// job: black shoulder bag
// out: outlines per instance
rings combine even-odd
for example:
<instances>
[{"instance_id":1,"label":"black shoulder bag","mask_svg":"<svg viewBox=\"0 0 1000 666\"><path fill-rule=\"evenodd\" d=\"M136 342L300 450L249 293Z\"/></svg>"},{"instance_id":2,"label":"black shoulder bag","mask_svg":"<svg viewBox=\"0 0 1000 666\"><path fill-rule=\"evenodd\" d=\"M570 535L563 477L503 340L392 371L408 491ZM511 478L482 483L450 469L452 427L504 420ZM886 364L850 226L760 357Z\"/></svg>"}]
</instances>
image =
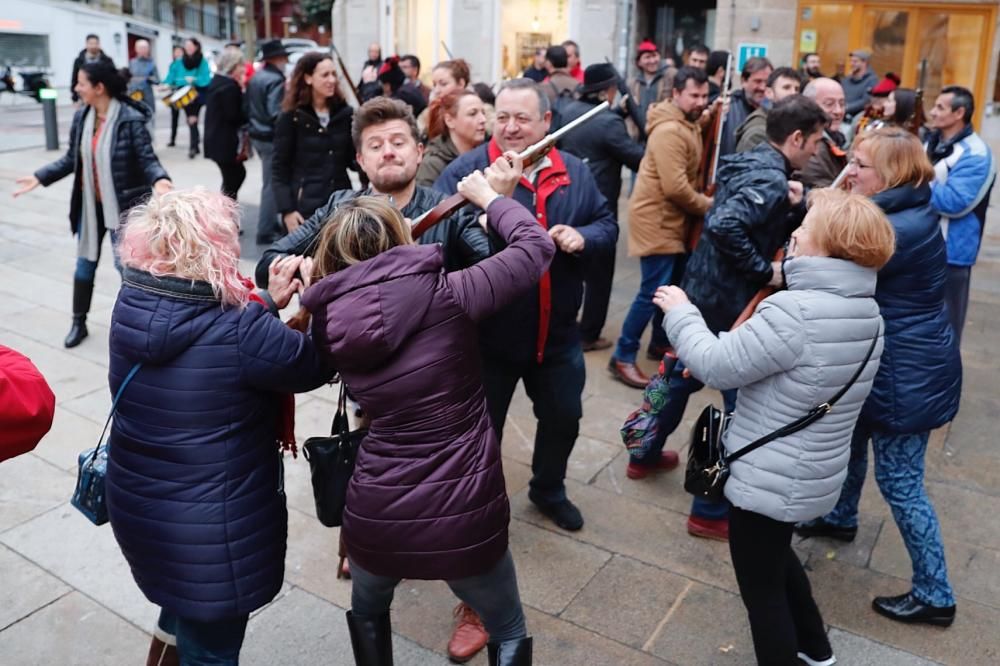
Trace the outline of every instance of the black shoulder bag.
<instances>
[{"instance_id":1,"label":"black shoulder bag","mask_svg":"<svg viewBox=\"0 0 1000 666\"><path fill-rule=\"evenodd\" d=\"M307 439L303 446L303 452L310 465L312 485L318 520L327 527L336 527L342 524L343 514L348 486L353 474L358 449L362 441L367 434L367 429L349 430L347 411L346 387L342 377L337 410L334 417L330 437L315 437Z\"/></svg>"},{"instance_id":2,"label":"black shoulder bag","mask_svg":"<svg viewBox=\"0 0 1000 666\"><path fill-rule=\"evenodd\" d=\"M881 330L880 326L863 361L847 384L831 399L813 408L803 417L756 440L727 456L723 444L723 438L732 415L723 413L713 405L706 406L697 420L692 432L684 484L685 490L693 495L715 501L722 500L725 483L730 473L729 468L732 462L772 441L795 433L813 424L829 412L859 378L871 357L877 344Z\"/></svg>"}]
</instances>

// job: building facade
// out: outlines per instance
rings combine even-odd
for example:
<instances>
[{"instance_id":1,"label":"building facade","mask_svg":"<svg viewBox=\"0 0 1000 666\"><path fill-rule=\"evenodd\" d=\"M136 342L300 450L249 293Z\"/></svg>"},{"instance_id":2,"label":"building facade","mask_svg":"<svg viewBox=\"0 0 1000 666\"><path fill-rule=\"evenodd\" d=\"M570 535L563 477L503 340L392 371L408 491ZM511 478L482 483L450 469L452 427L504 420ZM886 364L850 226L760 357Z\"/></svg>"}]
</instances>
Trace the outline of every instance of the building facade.
<instances>
[{"instance_id":1,"label":"building facade","mask_svg":"<svg viewBox=\"0 0 1000 666\"><path fill-rule=\"evenodd\" d=\"M609 60L631 74L634 69L634 48L643 38L653 38L663 53L680 56L686 48L700 43L746 56L764 52L774 63L797 65L802 54L818 51L828 74L843 73L851 49L864 48L873 52L872 66L880 76L890 71L899 75L905 87L916 87L924 70L925 100L931 100L942 85L957 84L971 88L979 101L993 100L1000 49L997 42L997 1L830 0L735 0L729 3L706 0L675 1L649 0L337 0L333 6L332 37L353 76L359 74L369 42L380 42L384 53L414 53L423 61L425 79L434 63L449 58L449 52L469 60L474 80L495 82L515 76L526 66L535 47L570 39L579 43L584 64Z\"/></svg>"}]
</instances>

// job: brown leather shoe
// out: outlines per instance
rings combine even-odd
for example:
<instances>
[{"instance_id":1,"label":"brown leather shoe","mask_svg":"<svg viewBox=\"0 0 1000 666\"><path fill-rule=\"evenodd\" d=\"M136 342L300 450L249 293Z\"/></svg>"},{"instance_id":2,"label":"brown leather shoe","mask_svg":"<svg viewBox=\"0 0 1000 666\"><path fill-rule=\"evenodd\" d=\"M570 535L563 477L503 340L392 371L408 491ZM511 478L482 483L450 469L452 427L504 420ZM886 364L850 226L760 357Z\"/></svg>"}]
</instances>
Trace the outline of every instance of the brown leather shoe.
<instances>
[{"instance_id":1,"label":"brown leather shoe","mask_svg":"<svg viewBox=\"0 0 1000 666\"><path fill-rule=\"evenodd\" d=\"M582 348L584 352L597 351L607 349L613 346L613 341L600 337L594 340L582 342Z\"/></svg>"},{"instance_id":2,"label":"brown leather shoe","mask_svg":"<svg viewBox=\"0 0 1000 666\"><path fill-rule=\"evenodd\" d=\"M147 659L147 666L179 666L179 657L175 645L168 644L155 635L152 639Z\"/></svg>"},{"instance_id":3,"label":"brown leather shoe","mask_svg":"<svg viewBox=\"0 0 1000 666\"><path fill-rule=\"evenodd\" d=\"M459 603L455 608L453 613L456 619L456 625L448 645L448 655L450 660L455 663L465 663L486 646L489 637L477 613L465 603Z\"/></svg>"},{"instance_id":4,"label":"brown leather shoe","mask_svg":"<svg viewBox=\"0 0 1000 666\"><path fill-rule=\"evenodd\" d=\"M635 363L625 363L613 357L609 360L608 369L615 378L628 386L640 389L644 389L650 380L638 367Z\"/></svg>"}]
</instances>

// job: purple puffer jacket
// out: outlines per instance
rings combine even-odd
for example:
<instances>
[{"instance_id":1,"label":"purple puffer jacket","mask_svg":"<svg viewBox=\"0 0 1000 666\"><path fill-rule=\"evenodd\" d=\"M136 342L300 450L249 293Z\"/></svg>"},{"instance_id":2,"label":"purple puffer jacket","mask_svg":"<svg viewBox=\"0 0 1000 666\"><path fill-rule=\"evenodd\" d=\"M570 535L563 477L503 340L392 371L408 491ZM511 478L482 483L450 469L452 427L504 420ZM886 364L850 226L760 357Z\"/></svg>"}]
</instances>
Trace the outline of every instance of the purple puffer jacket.
<instances>
[{"instance_id":1,"label":"purple puffer jacket","mask_svg":"<svg viewBox=\"0 0 1000 666\"><path fill-rule=\"evenodd\" d=\"M498 199L488 207L489 224L509 243L504 250L470 268L446 274L440 245L403 245L328 276L305 292L302 303L313 313L313 336L371 419L370 431L362 444L348 493L342 530L350 557L363 568L378 575L419 579L456 579L486 573L507 550L509 511L498 442L487 411L481 376L477 323L501 309L538 282L554 255L554 245L530 211L511 199Z\"/></svg>"}]
</instances>

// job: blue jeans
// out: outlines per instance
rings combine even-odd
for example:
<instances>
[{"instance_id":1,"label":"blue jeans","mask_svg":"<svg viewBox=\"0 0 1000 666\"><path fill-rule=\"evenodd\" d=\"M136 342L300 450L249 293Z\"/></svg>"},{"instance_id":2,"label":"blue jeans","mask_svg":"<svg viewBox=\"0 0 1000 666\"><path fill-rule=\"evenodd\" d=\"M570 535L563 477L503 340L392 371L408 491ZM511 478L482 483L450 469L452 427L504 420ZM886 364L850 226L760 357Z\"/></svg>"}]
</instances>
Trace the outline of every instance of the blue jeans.
<instances>
[{"instance_id":1,"label":"blue jeans","mask_svg":"<svg viewBox=\"0 0 1000 666\"><path fill-rule=\"evenodd\" d=\"M498 437L501 439L510 402L518 381L523 380L525 390L533 405L533 412L537 422L532 463L532 477L530 484L533 496L544 502L557 502L566 499L565 482L567 464L579 432L579 422L582 416L582 394L586 377L582 347L578 344L569 348L551 353L547 352L541 365L532 360L521 364L483 355L483 381L489 413Z\"/></svg>"},{"instance_id":2,"label":"blue jeans","mask_svg":"<svg viewBox=\"0 0 1000 666\"><path fill-rule=\"evenodd\" d=\"M178 655L181 666L236 666L239 662L239 654L243 642L248 619L247 615L211 622L201 622L179 617L165 609L161 609L158 626L161 631L175 636Z\"/></svg>"},{"instance_id":3,"label":"blue jeans","mask_svg":"<svg viewBox=\"0 0 1000 666\"><path fill-rule=\"evenodd\" d=\"M474 610L480 617L491 641L497 643L520 639L527 636L524 613L519 596L516 573L509 549L491 570L483 574L466 578L446 581L454 594ZM376 617L389 612L395 589L401 579L377 575L366 571L351 560L352 594L351 598L352 614L361 617Z\"/></svg>"},{"instance_id":4,"label":"blue jeans","mask_svg":"<svg viewBox=\"0 0 1000 666\"><path fill-rule=\"evenodd\" d=\"M666 403L658 415L656 438L647 454L642 458L631 457L630 462L639 465L652 465L659 459L667 439L676 429L682 420L690 395L702 389L705 385L693 377L685 377L683 373L685 366L681 360L675 364L668 383L669 388ZM729 506L727 501L715 502L699 497L693 497L691 515L707 519L725 519L728 515ZM737 391L733 389L722 391L724 410L729 413L735 410Z\"/></svg>"},{"instance_id":5,"label":"blue jeans","mask_svg":"<svg viewBox=\"0 0 1000 666\"><path fill-rule=\"evenodd\" d=\"M924 487L924 461L929 432L914 434L897 435L870 431L858 425L853 433L848 471L837 506L823 519L828 523L844 527L856 527L858 523L858 508L867 468L868 443L871 439L875 462L875 477L882 495L889 505L910 557L913 569L913 594L923 602L934 606L943 607L954 605L955 601L948 579L943 544L938 519Z\"/></svg>"},{"instance_id":6,"label":"blue jeans","mask_svg":"<svg viewBox=\"0 0 1000 666\"><path fill-rule=\"evenodd\" d=\"M77 257L76 266L73 280L94 283L104 238L107 232L104 221L103 208L99 202L96 207L98 226L97 230L98 238L98 257L97 261L91 261L83 257ZM112 230L111 235L114 265L120 274L122 270L117 248L117 230Z\"/></svg>"},{"instance_id":7,"label":"blue jeans","mask_svg":"<svg viewBox=\"0 0 1000 666\"><path fill-rule=\"evenodd\" d=\"M614 356L617 360L628 363L635 363L643 332L658 310L652 299L657 288L670 283L678 255L651 255L640 258L641 281L639 290L624 320ZM667 338L661 327L654 325L651 345L660 347L668 345Z\"/></svg>"}]
</instances>

